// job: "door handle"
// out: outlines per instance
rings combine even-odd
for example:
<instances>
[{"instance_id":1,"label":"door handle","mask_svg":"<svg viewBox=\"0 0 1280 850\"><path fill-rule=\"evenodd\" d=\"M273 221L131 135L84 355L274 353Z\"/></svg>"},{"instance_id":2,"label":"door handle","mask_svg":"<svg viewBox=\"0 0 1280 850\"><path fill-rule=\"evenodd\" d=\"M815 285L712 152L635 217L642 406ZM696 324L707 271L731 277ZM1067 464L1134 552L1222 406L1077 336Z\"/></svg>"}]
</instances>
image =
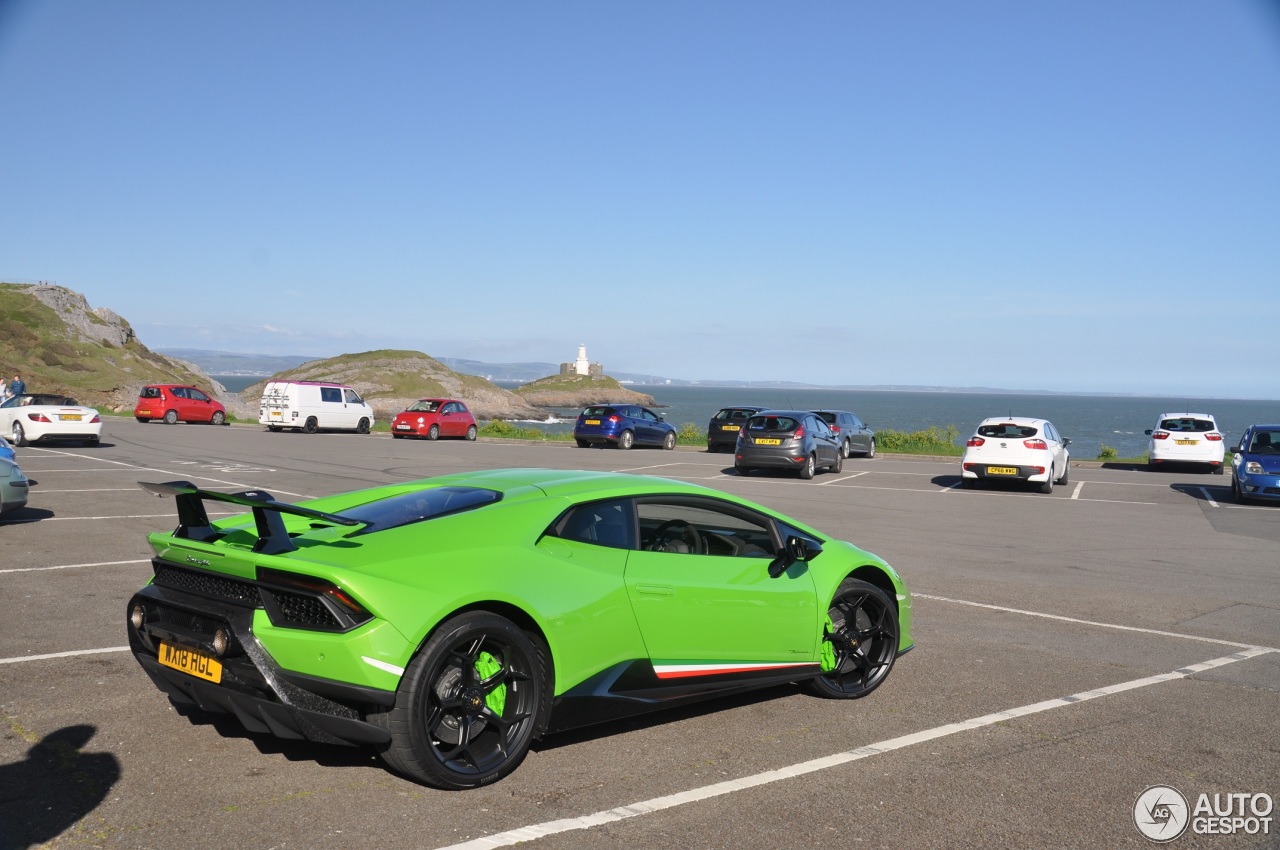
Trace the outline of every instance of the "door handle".
<instances>
[{"instance_id":1,"label":"door handle","mask_svg":"<svg viewBox=\"0 0 1280 850\"><path fill-rule=\"evenodd\" d=\"M669 586L646 584L641 584L636 587L638 593L656 596L674 596L674 589Z\"/></svg>"}]
</instances>

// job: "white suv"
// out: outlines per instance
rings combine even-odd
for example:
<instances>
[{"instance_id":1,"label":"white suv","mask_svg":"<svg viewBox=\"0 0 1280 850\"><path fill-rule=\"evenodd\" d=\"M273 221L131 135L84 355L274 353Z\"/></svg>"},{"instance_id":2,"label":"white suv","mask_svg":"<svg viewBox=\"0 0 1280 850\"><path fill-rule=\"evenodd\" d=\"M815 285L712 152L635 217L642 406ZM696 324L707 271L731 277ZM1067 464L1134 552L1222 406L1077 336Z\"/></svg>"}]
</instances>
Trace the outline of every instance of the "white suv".
<instances>
[{"instance_id":1,"label":"white suv","mask_svg":"<svg viewBox=\"0 0 1280 850\"><path fill-rule=\"evenodd\" d=\"M1169 464L1207 464L1214 474L1224 474L1225 439L1212 415L1203 413L1164 413L1159 417L1156 427L1145 432L1150 437L1148 453L1148 469L1154 469Z\"/></svg>"}]
</instances>

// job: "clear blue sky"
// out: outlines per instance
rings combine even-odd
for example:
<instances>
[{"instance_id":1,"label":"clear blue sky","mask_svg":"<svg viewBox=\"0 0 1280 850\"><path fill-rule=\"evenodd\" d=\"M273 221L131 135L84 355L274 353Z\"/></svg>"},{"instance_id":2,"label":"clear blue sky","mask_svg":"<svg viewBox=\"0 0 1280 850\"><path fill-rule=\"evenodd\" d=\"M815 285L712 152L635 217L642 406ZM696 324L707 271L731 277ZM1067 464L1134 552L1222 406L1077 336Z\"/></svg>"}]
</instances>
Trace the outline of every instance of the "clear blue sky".
<instances>
[{"instance_id":1,"label":"clear blue sky","mask_svg":"<svg viewBox=\"0 0 1280 850\"><path fill-rule=\"evenodd\" d=\"M145 345L320 356L393 347L493 362L573 360L580 342L608 370L690 379L799 380L825 384L900 384L1280 398L1280 7L1275 0L1074 0L1070 2L425 2L96 2L0 0L0 281L55 281L128 318Z\"/></svg>"}]
</instances>

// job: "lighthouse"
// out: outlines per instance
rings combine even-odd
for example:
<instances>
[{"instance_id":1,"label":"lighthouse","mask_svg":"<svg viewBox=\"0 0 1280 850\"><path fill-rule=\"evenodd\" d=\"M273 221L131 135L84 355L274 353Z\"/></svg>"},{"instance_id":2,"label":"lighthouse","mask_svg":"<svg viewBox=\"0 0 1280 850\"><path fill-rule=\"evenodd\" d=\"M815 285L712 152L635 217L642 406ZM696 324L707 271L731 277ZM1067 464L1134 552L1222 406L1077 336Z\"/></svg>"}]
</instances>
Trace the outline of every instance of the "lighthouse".
<instances>
[{"instance_id":1,"label":"lighthouse","mask_svg":"<svg viewBox=\"0 0 1280 850\"><path fill-rule=\"evenodd\" d=\"M574 373L581 376L586 376L590 374L590 363L587 357L585 344L580 344L577 357L574 363Z\"/></svg>"}]
</instances>

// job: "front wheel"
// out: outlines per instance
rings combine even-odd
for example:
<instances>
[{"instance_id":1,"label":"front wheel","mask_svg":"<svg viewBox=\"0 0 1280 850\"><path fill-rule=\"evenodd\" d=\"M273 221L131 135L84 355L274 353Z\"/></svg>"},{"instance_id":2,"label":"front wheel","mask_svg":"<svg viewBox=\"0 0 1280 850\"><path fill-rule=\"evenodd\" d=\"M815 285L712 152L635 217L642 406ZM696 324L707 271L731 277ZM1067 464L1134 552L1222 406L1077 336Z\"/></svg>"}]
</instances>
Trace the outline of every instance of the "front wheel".
<instances>
[{"instance_id":1,"label":"front wheel","mask_svg":"<svg viewBox=\"0 0 1280 850\"><path fill-rule=\"evenodd\" d=\"M1069 484L1069 460L1064 466L1064 470L1062 476L1058 479L1057 484L1065 486Z\"/></svg>"},{"instance_id":2,"label":"front wheel","mask_svg":"<svg viewBox=\"0 0 1280 850\"><path fill-rule=\"evenodd\" d=\"M210 423L215 426L222 426L225 422L225 414L221 411L215 411L211 418Z\"/></svg>"},{"instance_id":3,"label":"front wheel","mask_svg":"<svg viewBox=\"0 0 1280 850\"><path fill-rule=\"evenodd\" d=\"M538 637L526 633L509 620L485 611L474 611L446 620L411 662L399 685L394 708L370 715L368 719L390 732L391 740L379 752L389 766L415 780L443 789L460 790L489 785L514 771L526 755L546 713L550 695L546 647Z\"/></svg>"},{"instance_id":4,"label":"front wheel","mask_svg":"<svg viewBox=\"0 0 1280 850\"><path fill-rule=\"evenodd\" d=\"M674 450L677 442L676 436L674 432L668 432L664 438L663 447L664 450Z\"/></svg>"},{"instance_id":5,"label":"front wheel","mask_svg":"<svg viewBox=\"0 0 1280 850\"><path fill-rule=\"evenodd\" d=\"M870 441L870 447L866 455L867 458L874 458L876 455L876 444L874 438Z\"/></svg>"},{"instance_id":6,"label":"front wheel","mask_svg":"<svg viewBox=\"0 0 1280 850\"><path fill-rule=\"evenodd\" d=\"M370 423L368 418L361 418L358 423L356 429L356 434L368 434L370 431Z\"/></svg>"},{"instance_id":7,"label":"front wheel","mask_svg":"<svg viewBox=\"0 0 1280 850\"><path fill-rule=\"evenodd\" d=\"M617 445L618 448L624 450L628 450L632 448L634 444L634 434L629 430L625 430L619 437Z\"/></svg>"},{"instance_id":8,"label":"front wheel","mask_svg":"<svg viewBox=\"0 0 1280 850\"><path fill-rule=\"evenodd\" d=\"M468 427L465 437L467 441L475 441L477 437L477 428L474 424Z\"/></svg>"},{"instance_id":9,"label":"front wheel","mask_svg":"<svg viewBox=\"0 0 1280 850\"><path fill-rule=\"evenodd\" d=\"M434 424L429 427L427 435L427 439L433 441L439 439L440 431L438 424Z\"/></svg>"},{"instance_id":10,"label":"front wheel","mask_svg":"<svg viewBox=\"0 0 1280 850\"><path fill-rule=\"evenodd\" d=\"M845 456L843 452L838 451L834 463L829 466L830 472L837 474L841 473Z\"/></svg>"},{"instance_id":11,"label":"front wheel","mask_svg":"<svg viewBox=\"0 0 1280 850\"><path fill-rule=\"evenodd\" d=\"M823 675L810 681L810 688L824 697L852 699L867 695L887 679L896 657L899 638L899 627L896 607L886 593L873 585L858 579L848 578L839 586L829 608L821 655Z\"/></svg>"}]
</instances>

